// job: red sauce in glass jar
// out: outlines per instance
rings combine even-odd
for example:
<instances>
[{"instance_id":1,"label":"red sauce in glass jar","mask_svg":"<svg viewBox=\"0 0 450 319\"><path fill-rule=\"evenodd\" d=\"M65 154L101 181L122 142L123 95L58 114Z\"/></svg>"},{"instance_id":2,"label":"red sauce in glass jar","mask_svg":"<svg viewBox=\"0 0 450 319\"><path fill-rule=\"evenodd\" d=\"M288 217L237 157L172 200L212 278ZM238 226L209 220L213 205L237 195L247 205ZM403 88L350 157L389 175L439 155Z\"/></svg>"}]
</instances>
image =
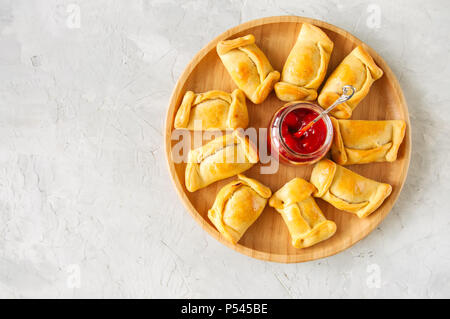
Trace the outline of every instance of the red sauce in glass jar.
<instances>
[{"instance_id":1,"label":"red sauce in glass jar","mask_svg":"<svg viewBox=\"0 0 450 319\"><path fill-rule=\"evenodd\" d=\"M327 127L322 119L316 123L302 135L299 134L301 129L316 118L320 114L310 109L301 108L299 109L295 109L288 113L286 115L281 125L281 136L288 147L296 153L305 154L309 154L315 152L322 146L325 141L327 133Z\"/></svg>"},{"instance_id":2,"label":"red sauce in glass jar","mask_svg":"<svg viewBox=\"0 0 450 319\"><path fill-rule=\"evenodd\" d=\"M294 102L287 104L276 112L271 122L269 130L269 144L272 154L277 156L283 161L294 165L303 164L311 164L321 159L330 149L333 135L333 130L330 118L326 116L321 119L302 135L299 135L299 131L306 125L317 117L323 111L320 107L312 103L306 102Z\"/></svg>"}]
</instances>

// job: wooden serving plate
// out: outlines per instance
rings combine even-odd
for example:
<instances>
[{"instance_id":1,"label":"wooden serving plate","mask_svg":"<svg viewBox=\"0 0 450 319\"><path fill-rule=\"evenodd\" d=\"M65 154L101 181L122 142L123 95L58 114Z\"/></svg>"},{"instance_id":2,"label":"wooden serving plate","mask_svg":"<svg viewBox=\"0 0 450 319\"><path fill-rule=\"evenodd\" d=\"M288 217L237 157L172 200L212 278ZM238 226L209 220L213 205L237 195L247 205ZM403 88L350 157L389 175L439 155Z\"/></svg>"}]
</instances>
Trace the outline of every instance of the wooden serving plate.
<instances>
[{"instance_id":1,"label":"wooden serving plate","mask_svg":"<svg viewBox=\"0 0 450 319\"><path fill-rule=\"evenodd\" d=\"M387 215L398 197L406 178L411 155L410 124L407 105L398 82L388 65L376 52L349 33L335 26L321 21L295 16L279 16L259 19L244 23L229 30L217 37L197 53L181 75L172 94L166 119L165 136L166 156L171 176L177 191L185 206L197 222L209 233L218 240L237 251L252 257L265 260L288 263L309 261L335 254L351 246L369 234ZM333 237L312 247L304 249L297 249L292 246L288 230L280 214L268 205L257 221L249 228L237 245L232 245L221 236L207 218L207 211L212 205L218 191L236 177L217 182L192 194L186 190L184 181L185 163L176 164L172 159L172 147L177 141L171 141L174 117L185 92L191 90L197 93L215 89L231 92L236 87L221 62L216 52L216 45L221 40L238 37L251 33L255 36L257 45L263 50L274 68L280 72L289 53L295 42L303 21L322 28L335 44L328 70L328 75L355 46L362 44L367 50L384 72L383 77L375 82L369 94L354 111L352 119L378 120L401 119L407 122L406 135L399 151L397 161L393 163L376 163L346 166L355 172L378 181L389 183L393 186L392 194L387 198L379 209L367 218L361 219L352 214L340 211L320 199L315 199L326 216L337 224L337 232ZM278 172L272 175L260 175L260 163L243 173L260 181L271 188L273 193L294 177L301 177L309 181L312 166L291 167L280 164ZM261 128L267 127L274 112L284 104L272 92L263 104L254 105L247 99L250 122L249 127Z\"/></svg>"}]
</instances>

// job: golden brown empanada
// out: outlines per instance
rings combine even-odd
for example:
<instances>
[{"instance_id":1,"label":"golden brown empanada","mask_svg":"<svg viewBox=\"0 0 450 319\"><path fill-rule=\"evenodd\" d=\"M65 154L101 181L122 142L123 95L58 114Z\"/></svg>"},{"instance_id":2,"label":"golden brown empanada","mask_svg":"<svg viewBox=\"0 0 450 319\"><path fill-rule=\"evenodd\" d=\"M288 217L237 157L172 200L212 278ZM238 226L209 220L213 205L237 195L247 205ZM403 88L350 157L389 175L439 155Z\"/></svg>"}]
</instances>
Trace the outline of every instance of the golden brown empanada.
<instances>
[{"instance_id":1,"label":"golden brown empanada","mask_svg":"<svg viewBox=\"0 0 450 319\"><path fill-rule=\"evenodd\" d=\"M334 44L320 28L307 23L303 23L296 42L289 55L284 65L281 77L281 81L275 84L275 91L278 98L283 101L315 100L317 96L317 90L324 79Z\"/></svg>"},{"instance_id":2,"label":"golden brown empanada","mask_svg":"<svg viewBox=\"0 0 450 319\"><path fill-rule=\"evenodd\" d=\"M325 240L331 237L336 232L336 225L333 221L327 220L311 195L316 190L314 186L303 179L299 178L294 178L277 191L270 199L269 205L277 210L282 216L289 230L292 240L292 245L297 248L303 248L308 247Z\"/></svg>"},{"instance_id":3,"label":"golden brown empanada","mask_svg":"<svg viewBox=\"0 0 450 319\"><path fill-rule=\"evenodd\" d=\"M373 121L357 120L338 120L332 117L331 118L334 130L334 136L331 148L332 159L340 165L360 164L374 162L382 162L386 161L391 162L395 161L397 157L397 153L405 134L406 127L406 123L401 120Z\"/></svg>"},{"instance_id":4,"label":"golden brown empanada","mask_svg":"<svg viewBox=\"0 0 450 319\"><path fill-rule=\"evenodd\" d=\"M271 190L256 180L238 174L239 179L228 184L219 191L212 207L208 212L208 216L210 220L221 234L228 240L235 244L237 243L246 231L256 220L260 215L264 209L268 199L271 195Z\"/></svg>"},{"instance_id":5,"label":"golden brown empanada","mask_svg":"<svg viewBox=\"0 0 450 319\"><path fill-rule=\"evenodd\" d=\"M233 132L219 137L196 149L190 150L188 157L188 161L185 173L185 184L188 191L193 192L199 189L207 186L214 182L224 179L245 171L259 161L258 152L254 145L238 131Z\"/></svg>"},{"instance_id":6,"label":"golden brown empanada","mask_svg":"<svg viewBox=\"0 0 450 319\"><path fill-rule=\"evenodd\" d=\"M357 90L351 99L337 106L331 113L334 117L345 119L350 118L353 111L361 100L369 93L370 88L374 81L378 79L383 75L383 71L377 66L370 55L359 45L348 55L344 59L332 73L328 78L318 97L319 104L325 109L335 102L342 93L342 89L344 85L351 85Z\"/></svg>"},{"instance_id":7,"label":"golden brown empanada","mask_svg":"<svg viewBox=\"0 0 450 319\"><path fill-rule=\"evenodd\" d=\"M250 34L243 37L219 42L217 46L217 52L225 67L235 83L246 95L253 103L258 104L263 102L273 88L274 84L280 79L280 73L274 70L264 53L259 48L255 43L254 35Z\"/></svg>"},{"instance_id":8,"label":"golden brown empanada","mask_svg":"<svg viewBox=\"0 0 450 319\"><path fill-rule=\"evenodd\" d=\"M236 88L231 94L222 91L214 90L203 93L197 94L191 91L187 91L184 96L176 115L174 125L176 129L199 130L194 125L195 121L200 121L201 125L201 130L216 129L220 130L242 128L248 127L248 114L244 92Z\"/></svg>"},{"instance_id":9,"label":"golden brown empanada","mask_svg":"<svg viewBox=\"0 0 450 319\"><path fill-rule=\"evenodd\" d=\"M362 176L347 169L329 160L325 159L317 163L313 169L311 177L311 183L315 185L318 190L312 195L319 197L328 202L335 207L342 210L356 214L359 218L366 217L376 210L390 194L392 189L391 185L375 181Z\"/></svg>"}]
</instances>

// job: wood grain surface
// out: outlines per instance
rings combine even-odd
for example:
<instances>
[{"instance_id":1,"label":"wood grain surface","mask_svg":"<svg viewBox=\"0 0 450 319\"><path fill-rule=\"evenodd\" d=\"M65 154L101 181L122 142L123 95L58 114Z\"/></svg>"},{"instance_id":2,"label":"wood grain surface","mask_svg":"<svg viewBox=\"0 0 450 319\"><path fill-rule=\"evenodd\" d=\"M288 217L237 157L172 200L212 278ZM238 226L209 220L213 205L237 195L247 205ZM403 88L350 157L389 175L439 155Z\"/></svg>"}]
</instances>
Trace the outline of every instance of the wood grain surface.
<instances>
[{"instance_id":1,"label":"wood grain surface","mask_svg":"<svg viewBox=\"0 0 450 319\"><path fill-rule=\"evenodd\" d=\"M223 243L239 252L258 259L287 263L308 261L333 255L351 246L369 234L388 214L398 197L406 178L411 154L410 123L406 101L396 78L387 64L375 51L349 33L337 27L321 21L295 16L279 16L259 19L244 23L225 32L206 45L190 62L178 80L171 97L166 118L165 137L166 156L171 177L178 193L186 208L203 229ZM288 55L296 40L299 31L303 22L307 22L322 28L335 44L328 70L328 75L354 47L361 44L365 47L384 72L383 77L375 82L369 94L353 112L352 119L379 120L401 119L407 122L406 136L400 148L397 161L393 163L376 163L346 166L351 170L375 180L388 183L394 187L392 193L378 210L365 219L360 219L352 214L340 211L320 199L315 199L326 216L337 224L337 233L328 240L306 249L296 249L292 246L288 230L281 217L273 208L267 206L259 218L248 230L237 245L232 245L221 236L207 218L207 211L212 205L218 190L236 177L229 178L192 193L187 191L184 185L185 163L175 163L172 159L172 148L177 141L171 139L174 117L184 94L188 89L198 93L214 89L231 92L236 87L218 57L215 48L219 41L245 35L250 33L255 35L257 45L263 50L274 68L280 72ZM312 166L293 167L280 164L277 174L267 175L260 174L260 163L243 174L257 179L269 187L274 192L294 177L301 177L309 181ZM272 92L263 104L254 105L247 99L250 121L249 126L257 128L267 127L274 112L284 104Z\"/></svg>"}]
</instances>

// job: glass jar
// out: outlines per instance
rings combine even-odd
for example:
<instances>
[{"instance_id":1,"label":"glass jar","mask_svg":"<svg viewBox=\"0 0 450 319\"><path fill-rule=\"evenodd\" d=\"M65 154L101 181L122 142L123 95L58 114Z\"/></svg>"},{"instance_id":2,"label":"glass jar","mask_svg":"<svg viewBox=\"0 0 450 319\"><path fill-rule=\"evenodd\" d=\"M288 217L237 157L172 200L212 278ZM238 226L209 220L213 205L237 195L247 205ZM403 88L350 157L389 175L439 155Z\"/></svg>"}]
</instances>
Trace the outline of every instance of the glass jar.
<instances>
[{"instance_id":1,"label":"glass jar","mask_svg":"<svg viewBox=\"0 0 450 319\"><path fill-rule=\"evenodd\" d=\"M329 150L333 139L333 127L330 119L327 114L300 137L296 137L296 133L305 125L311 121L323 111L321 107L313 103L304 101L288 103L275 112L269 127L268 143L273 157L278 157L281 162L293 165L299 165L312 164L322 159Z\"/></svg>"}]
</instances>

